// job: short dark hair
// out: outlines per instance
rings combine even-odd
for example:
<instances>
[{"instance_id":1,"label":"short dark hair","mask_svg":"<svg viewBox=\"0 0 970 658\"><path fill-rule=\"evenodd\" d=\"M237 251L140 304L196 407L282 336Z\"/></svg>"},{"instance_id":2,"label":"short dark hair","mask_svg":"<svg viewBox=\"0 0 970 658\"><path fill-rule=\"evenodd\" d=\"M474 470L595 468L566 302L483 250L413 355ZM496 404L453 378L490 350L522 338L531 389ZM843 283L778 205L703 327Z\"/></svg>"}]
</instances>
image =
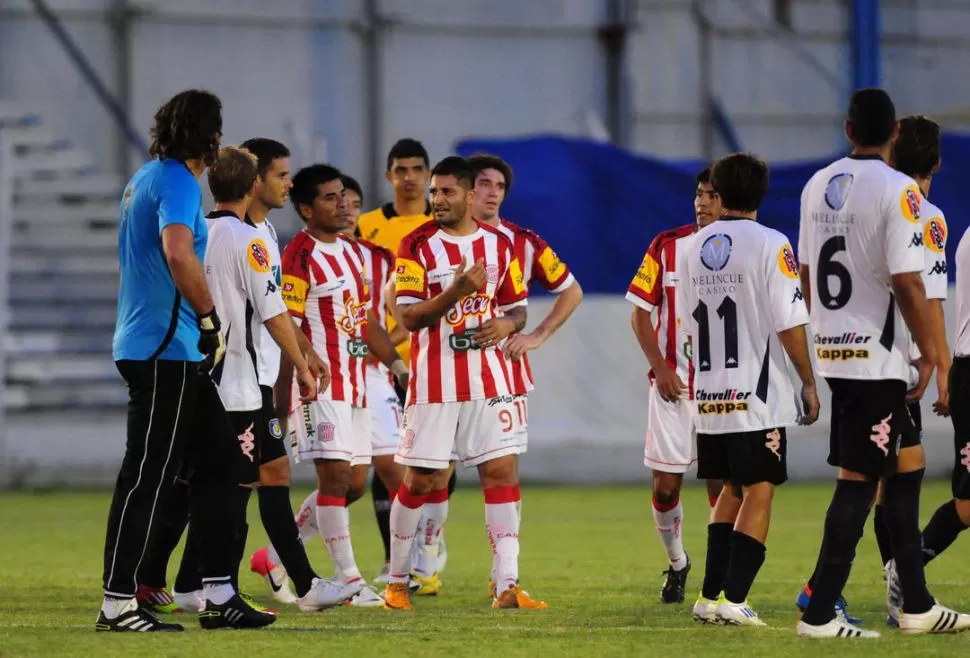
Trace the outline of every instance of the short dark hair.
<instances>
[{"instance_id":1,"label":"short dark hair","mask_svg":"<svg viewBox=\"0 0 970 658\"><path fill-rule=\"evenodd\" d=\"M208 169L208 184L214 199L217 203L227 203L239 201L245 197L252 189L257 177L257 164L255 156L239 148L233 147L225 147L220 149L214 163Z\"/></svg>"},{"instance_id":2,"label":"short dark hair","mask_svg":"<svg viewBox=\"0 0 970 658\"><path fill-rule=\"evenodd\" d=\"M847 119L850 140L857 146L881 146L887 143L892 137L896 124L896 114L894 104L887 92L878 88L865 88L856 91L851 98Z\"/></svg>"},{"instance_id":3,"label":"short dark hair","mask_svg":"<svg viewBox=\"0 0 970 658\"><path fill-rule=\"evenodd\" d=\"M300 169L292 179L293 186L290 192L290 197L294 208L299 216L303 219L299 209L300 205L312 205L314 200L318 195L318 186L341 178L342 174L338 169L326 164L316 164Z\"/></svg>"},{"instance_id":4,"label":"short dark hair","mask_svg":"<svg viewBox=\"0 0 970 658\"><path fill-rule=\"evenodd\" d=\"M769 169L766 163L758 156L748 153L733 153L715 162L712 168L711 182L725 209L746 212L751 212L758 209L768 189Z\"/></svg>"},{"instance_id":5,"label":"short dark hair","mask_svg":"<svg viewBox=\"0 0 970 658\"><path fill-rule=\"evenodd\" d=\"M346 174L342 174L341 177L345 190L350 190L354 192L363 200L364 198L362 187L356 179Z\"/></svg>"},{"instance_id":6,"label":"short dark hair","mask_svg":"<svg viewBox=\"0 0 970 658\"><path fill-rule=\"evenodd\" d=\"M467 158L468 163L474 171L476 181L479 174L486 169L494 169L502 173L505 180L507 198L513 184L513 171L511 166L500 157L492 154L484 153L475 153Z\"/></svg>"},{"instance_id":7,"label":"short dark hair","mask_svg":"<svg viewBox=\"0 0 970 658\"><path fill-rule=\"evenodd\" d=\"M222 130L221 101L217 96L208 91L192 89L181 92L173 97L159 108L154 115L154 122L150 132L152 140L149 151L151 156L159 158L170 158L184 162L188 160L200 158L208 165L216 160Z\"/></svg>"},{"instance_id":8,"label":"short dark hair","mask_svg":"<svg viewBox=\"0 0 970 658\"><path fill-rule=\"evenodd\" d=\"M412 138L404 138L397 141L390 150L387 157L386 170L390 172L394 159L416 158L422 158L426 167L430 167L430 162L428 154L425 148L421 142Z\"/></svg>"},{"instance_id":9,"label":"short dark hair","mask_svg":"<svg viewBox=\"0 0 970 658\"><path fill-rule=\"evenodd\" d=\"M892 157L893 166L899 171L912 177L928 177L934 173L940 161L940 126L934 121L923 115L913 115L902 118L899 122L900 128L897 139L894 143Z\"/></svg>"},{"instance_id":10,"label":"short dark hair","mask_svg":"<svg viewBox=\"0 0 970 658\"><path fill-rule=\"evenodd\" d=\"M288 157L291 155L290 151L283 143L267 138L252 138L242 143L240 146L255 155L258 161L258 175L263 178L275 159Z\"/></svg>"},{"instance_id":11,"label":"short dark hair","mask_svg":"<svg viewBox=\"0 0 970 658\"><path fill-rule=\"evenodd\" d=\"M458 156L448 156L437 163L431 172L431 176L455 176L459 184L468 189L473 189L476 176L476 173L469 163L466 159Z\"/></svg>"},{"instance_id":12,"label":"short dark hair","mask_svg":"<svg viewBox=\"0 0 970 658\"><path fill-rule=\"evenodd\" d=\"M712 173L712 169L713 165L709 165L698 172L695 177L695 186L703 184L710 184L711 180Z\"/></svg>"}]
</instances>

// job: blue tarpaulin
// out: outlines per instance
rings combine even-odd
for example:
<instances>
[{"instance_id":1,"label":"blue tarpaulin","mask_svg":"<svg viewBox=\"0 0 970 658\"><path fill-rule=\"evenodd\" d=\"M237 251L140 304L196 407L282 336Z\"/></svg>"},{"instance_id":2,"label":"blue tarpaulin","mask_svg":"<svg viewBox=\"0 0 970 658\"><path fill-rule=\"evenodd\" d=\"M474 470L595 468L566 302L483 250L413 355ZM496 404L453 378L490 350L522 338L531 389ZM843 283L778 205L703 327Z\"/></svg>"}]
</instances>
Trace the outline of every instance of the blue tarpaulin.
<instances>
[{"instance_id":1,"label":"blue tarpaulin","mask_svg":"<svg viewBox=\"0 0 970 658\"><path fill-rule=\"evenodd\" d=\"M587 293L622 294L628 285L652 237L661 230L693 222L694 176L706 163L673 162L642 156L605 144L570 138L540 137L509 140L464 140L456 146L461 156L483 151L499 155L514 167L515 182L502 211L503 216L542 235L575 272ZM933 180L929 198L944 211L949 228L947 251L950 264L960 237L970 223L959 204L961 187L967 184L961 175L970 170L970 135L945 134L942 146L942 171ZM797 242L801 190L813 173L840 155L825 159L772 165L769 192L759 214L760 221L787 234L793 245ZM955 267L951 266L948 273L952 281Z\"/></svg>"}]
</instances>

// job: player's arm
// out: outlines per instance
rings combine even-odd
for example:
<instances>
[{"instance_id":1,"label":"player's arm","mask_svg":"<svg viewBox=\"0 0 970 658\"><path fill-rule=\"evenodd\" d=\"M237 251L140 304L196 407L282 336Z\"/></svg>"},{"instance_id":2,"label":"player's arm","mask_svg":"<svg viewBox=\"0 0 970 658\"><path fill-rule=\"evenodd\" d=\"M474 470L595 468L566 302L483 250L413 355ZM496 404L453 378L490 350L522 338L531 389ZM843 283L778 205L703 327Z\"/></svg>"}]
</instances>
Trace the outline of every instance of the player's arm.
<instances>
[{"instance_id":1,"label":"player's arm","mask_svg":"<svg viewBox=\"0 0 970 658\"><path fill-rule=\"evenodd\" d=\"M410 333L404 326L401 317L395 294L395 281L393 273L384 286L384 297L386 301L386 306L389 316L393 319L395 326L388 334L391 341L396 346L408 340Z\"/></svg>"},{"instance_id":2,"label":"player's arm","mask_svg":"<svg viewBox=\"0 0 970 658\"><path fill-rule=\"evenodd\" d=\"M162 195L159 205L159 229L163 252L177 290L197 314L197 322L200 333L198 348L204 355L203 369L209 371L220 361L225 351L225 342L221 332L221 325L206 281L202 264L195 253L193 228L201 202L201 192L195 179L184 182L174 182Z\"/></svg>"},{"instance_id":3,"label":"player's arm","mask_svg":"<svg viewBox=\"0 0 970 658\"><path fill-rule=\"evenodd\" d=\"M538 280L546 289L556 294L555 302L549 312L532 332L516 334L504 346L505 351L512 359L519 359L527 352L541 347L569 318L583 300L582 288L567 266L540 236L531 232L530 237L536 255L533 266L532 279Z\"/></svg>"},{"instance_id":4,"label":"player's arm","mask_svg":"<svg viewBox=\"0 0 970 658\"><path fill-rule=\"evenodd\" d=\"M488 281L482 260L477 261L469 269L464 257L455 273L452 283L441 293L433 297L429 297L425 269L420 263L400 255L397 260L395 294L402 323L409 332L436 325L452 306L462 298L482 288Z\"/></svg>"},{"instance_id":5,"label":"player's arm","mask_svg":"<svg viewBox=\"0 0 970 658\"><path fill-rule=\"evenodd\" d=\"M947 339L944 308L942 299L929 299L928 304L930 320L935 343L938 351L937 381L938 399L933 405L933 409L939 416L949 416L949 400L948 379L952 361Z\"/></svg>"},{"instance_id":6,"label":"player's arm","mask_svg":"<svg viewBox=\"0 0 970 658\"><path fill-rule=\"evenodd\" d=\"M273 339L282 350L281 359L290 364L291 370L295 370L301 384L301 399L308 401L316 398L318 385L316 376L312 373L296 336L303 333L296 330L288 312L285 311L263 322Z\"/></svg>"},{"instance_id":7,"label":"player's arm","mask_svg":"<svg viewBox=\"0 0 970 658\"><path fill-rule=\"evenodd\" d=\"M800 424L809 425L817 420L820 408L809 346L807 327L809 320L808 312L800 293L799 275L801 271L796 262L793 251L787 241L780 239L771 243L765 257L768 294L771 315L777 336L801 380L801 398L802 404Z\"/></svg>"},{"instance_id":8,"label":"player's arm","mask_svg":"<svg viewBox=\"0 0 970 658\"><path fill-rule=\"evenodd\" d=\"M808 266L804 264L801 264L799 270L799 278L806 308L810 313L811 307L811 284L810 271Z\"/></svg>"},{"instance_id":9,"label":"player's arm","mask_svg":"<svg viewBox=\"0 0 970 658\"><path fill-rule=\"evenodd\" d=\"M922 226L918 218L918 211L907 216L902 209L909 208L912 199L922 199L921 194L914 182L908 180L895 188L884 202L886 228L883 250L891 277L891 285L897 306L919 349L921 357L915 364L919 372L918 384L907 394L907 401L920 400L934 369L939 363L940 356L934 337L927 307L927 298L922 274L925 264L924 248L922 244Z\"/></svg>"},{"instance_id":10,"label":"player's arm","mask_svg":"<svg viewBox=\"0 0 970 658\"><path fill-rule=\"evenodd\" d=\"M800 200L800 217L798 246L799 278L806 309L810 314L811 308L811 291L812 293L810 270L807 264L809 260L808 253L808 233L811 228L811 224L807 211L807 199L814 177L803 189Z\"/></svg>"},{"instance_id":11,"label":"player's arm","mask_svg":"<svg viewBox=\"0 0 970 658\"><path fill-rule=\"evenodd\" d=\"M303 334L299 328L305 320L306 301L308 297L311 277L306 265L310 257L309 249L305 246L292 242L284 251L282 261L282 299L291 318L291 325L295 327L298 333ZM284 351L281 355L280 369L275 388L275 395L278 416L281 420L288 416L292 395L294 364ZM329 369L326 369L325 381L321 380L318 387L318 392L325 390L329 382ZM301 349L305 354L312 349L304 334Z\"/></svg>"},{"instance_id":12,"label":"player's arm","mask_svg":"<svg viewBox=\"0 0 970 658\"><path fill-rule=\"evenodd\" d=\"M408 367L397 353L394 345L385 329L379 325L379 321L373 309L369 308L367 312L368 316L368 326L366 343L370 354L387 367L394 375L402 386L407 386Z\"/></svg>"}]
</instances>

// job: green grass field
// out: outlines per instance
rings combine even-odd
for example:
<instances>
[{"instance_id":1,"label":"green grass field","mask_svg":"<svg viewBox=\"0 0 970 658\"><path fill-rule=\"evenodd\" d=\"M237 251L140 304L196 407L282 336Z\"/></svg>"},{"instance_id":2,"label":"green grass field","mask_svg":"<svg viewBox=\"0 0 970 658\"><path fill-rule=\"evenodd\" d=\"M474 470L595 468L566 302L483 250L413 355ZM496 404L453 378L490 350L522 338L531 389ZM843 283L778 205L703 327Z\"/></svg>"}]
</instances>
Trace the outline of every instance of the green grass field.
<instances>
[{"instance_id":1,"label":"green grass field","mask_svg":"<svg viewBox=\"0 0 970 658\"><path fill-rule=\"evenodd\" d=\"M449 558L442 595L417 599L413 613L343 608L316 614L285 610L276 624L262 631L202 633L193 616L181 616L188 632L176 635L94 634L93 625L100 597L101 554L108 492L0 493L0 656L214 656L218 655L281 656L319 655L392 656L500 656L711 655L742 649L746 656L796 655L821 649L793 634L797 617L791 601L814 563L831 485L786 485L777 494L767 558L750 600L770 626L766 629L708 627L691 622L690 607L702 581L707 505L704 491L694 486L685 492L685 539L694 561L687 605L665 607L657 601L664 559L649 513L649 488L525 488L521 573L525 587L551 604L549 611L491 611L485 592L490 558L484 534L481 495L472 489L460 490L452 501L448 530ZM968 655L970 635L911 638L887 630L881 640L828 643L822 651L851 655ZM852 611L864 618L868 626L883 629L884 589L872 532L867 529L847 591ZM970 563L966 559L966 536L928 569L932 592L951 607L970 611ZM368 498L351 509L356 554L365 576L377 573L383 555ZM949 495L945 482L932 482L924 489L923 519ZM248 572L248 560L240 580L244 588L268 602L262 580ZM331 567L320 542L313 544L310 557L321 573L329 575ZM260 547L266 538L255 514L251 514L250 548ZM306 494L294 492L295 505Z\"/></svg>"}]
</instances>

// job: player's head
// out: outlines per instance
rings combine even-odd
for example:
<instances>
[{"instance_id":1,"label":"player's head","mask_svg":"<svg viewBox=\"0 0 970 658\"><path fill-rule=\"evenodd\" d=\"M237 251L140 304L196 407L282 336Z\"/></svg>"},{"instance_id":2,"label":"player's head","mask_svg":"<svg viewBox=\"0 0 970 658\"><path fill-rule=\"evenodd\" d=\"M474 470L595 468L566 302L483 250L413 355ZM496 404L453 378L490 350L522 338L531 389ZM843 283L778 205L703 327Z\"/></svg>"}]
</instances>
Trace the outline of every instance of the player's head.
<instances>
[{"instance_id":1,"label":"player's head","mask_svg":"<svg viewBox=\"0 0 970 658\"><path fill-rule=\"evenodd\" d=\"M230 147L224 147L219 150L215 160L208 170L208 183L215 202L223 204L245 202L251 200L255 192L257 176L257 162L255 157L247 151L240 148Z\"/></svg>"},{"instance_id":2,"label":"player's head","mask_svg":"<svg viewBox=\"0 0 970 658\"><path fill-rule=\"evenodd\" d=\"M856 91L852 96L845 125L846 136L855 147L883 147L893 140L898 129L894 104L887 92L878 88L865 88Z\"/></svg>"},{"instance_id":3,"label":"player's head","mask_svg":"<svg viewBox=\"0 0 970 658\"><path fill-rule=\"evenodd\" d=\"M449 156L440 161L431 172L431 186L429 192L430 202L434 219L439 226L454 226L465 217L475 196L474 187L475 174L466 159L456 156Z\"/></svg>"},{"instance_id":4,"label":"player's head","mask_svg":"<svg viewBox=\"0 0 970 658\"><path fill-rule=\"evenodd\" d=\"M389 151L387 158L386 178L393 188L396 198L408 201L412 201L423 197L425 187L428 183L430 162L428 154L421 142L411 138L405 138L396 142Z\"/></svg>"},{"instance_id":5,"label":"player's head","mask_svg":"<svg viewBox=\"0 0 970 658\"><path fill-rule=\"evenodd\" d=\"M712 166L708 165L695 176L695 197L694 201L695 219L699 227L703 227L717 220L721 213L720 199L715 191L711 181Z\"/></svg>"},{"instance_id":6,"label":"player's head","mask_svg":"<svg viewBox=\"0 0 970 658\"><path fill-rule=\"evenodd\" d=\"M761 158L749 153L735 153L724 157L713 164L711 175L711 183L720 200L722 214L733 212L746 214L756 212L768 190L769 170L767 165Z\"/></svg>"},{"instance_id":7,"label":"player's head","mask_svg":"<svg viewBox=\"0 0 970 658\"><path fill-rule=\"evenodd\" d=\"M295 210L308 227L328 233L338 233L347 228L349 211L344 192L344 187L339 169L325 164L315 164L300 170L293 178L293 185L290 195Z\"/></svg>"},{"instance_id":8,"label":"player's head","mask_svg":"<svg viewBox=\"0 0 970 658\"><path fill-rule=\"evenodd\" d=\"M256 198L266 207L272 209L278 209L284 206L292 186L289 163L290 151L283 143L267 138L252 138L242 143L241 147L249 151L255 155L258 161L258 180Z\"/></svg>"},{"instance_id":9,"label":"player's head","mask_svg":"<svg viewBox=\"0 0 970 658\"><path fill-rule=\"evenodd\" d=\"M499 216L501 206L510 191L513 181L513 172L511 166L501 158L492 154L477 153L466 159L475 173L475 196L472 206L472 213L475 218L484 221L491 221Z\"/></svg>"},{"instance_id":10,"label":"player's head","mask_svg":"<svg viewBox=\"0 0 970 658\"><path fill-rule=\"evenodd\" d=\"M898 136L893 146L891 161L893 166L899 171L913 178L929 178L940 169L940 125L923 115L914 115L902 118L899 122Z\"/></svg>"},{"instance_id":11,"label":"player's head","mask_svg":"<svg viewBox=\"0 0 970 658\"><path fill-rule=\"evenodd\" d=\"M170 158L184 162L190 160L201 159L206 166L211 165L216 159L222 134L221 102L218 97L208 91L198 90L186 90L174 96L157 110L154 116L154 122L150 132L152 140L149 154L158 158Z\"/></svg>"},{"instance_id":12,"label":"player's head","mask_svg":"<svg viewBox=\"0 0 970 658\"><path fill-rule=\"evenodd\" d=\"M342 232L349 237L359 236L358 225L358 221L362 210L363 196L362 189L358 181L349 175L344 174L340 177L344 187L344 193L348 208L348 227Z\"/></svg>"}]
</instances>

